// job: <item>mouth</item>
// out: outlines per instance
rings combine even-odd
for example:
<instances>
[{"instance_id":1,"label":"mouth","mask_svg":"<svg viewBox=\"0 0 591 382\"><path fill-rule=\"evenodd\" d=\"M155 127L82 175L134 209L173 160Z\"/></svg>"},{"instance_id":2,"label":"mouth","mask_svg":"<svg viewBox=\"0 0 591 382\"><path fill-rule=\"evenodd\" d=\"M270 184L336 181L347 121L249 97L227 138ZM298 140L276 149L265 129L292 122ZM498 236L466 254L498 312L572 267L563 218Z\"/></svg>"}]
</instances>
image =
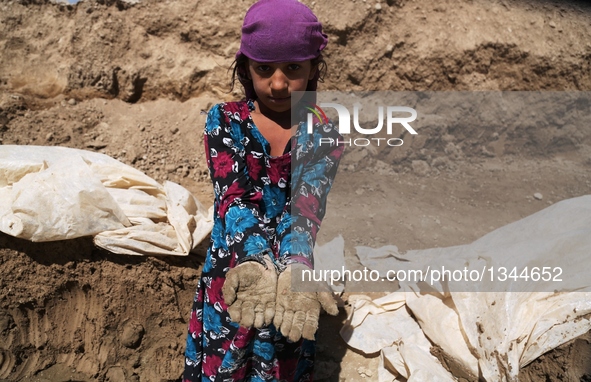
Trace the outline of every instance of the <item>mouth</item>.
<instances>
[{"instance_id":1,"label":"mouth","mask_svg":"<svg viewBox=\"0 0 591 382\"><path fill-rule=\"evenodd\" d=\"M291 100L291 96L287 96L285 97L269 97L269 100L272 102L277 103L281 103L281 104L285 103L289 103Z\"/></svg>"}]
</instances>

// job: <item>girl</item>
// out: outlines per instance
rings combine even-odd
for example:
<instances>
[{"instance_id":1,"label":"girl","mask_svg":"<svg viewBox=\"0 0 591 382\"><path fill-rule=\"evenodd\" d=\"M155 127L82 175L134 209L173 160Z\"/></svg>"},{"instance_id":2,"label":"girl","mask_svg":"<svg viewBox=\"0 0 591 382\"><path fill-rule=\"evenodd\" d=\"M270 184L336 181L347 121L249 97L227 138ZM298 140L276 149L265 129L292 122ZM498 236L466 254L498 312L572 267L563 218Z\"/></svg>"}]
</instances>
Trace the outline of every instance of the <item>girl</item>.
<instances>
[{"instance_id":1,"label":"girl","mask_svg":"<svg viewBox=\"0 0 591 382\"><path fill-rule=\"evenodd\" d=\"M260 0L249 9L244 19L240 49L236 55L232 85L237 76L244 88L247 100L215 105L208 113L204 138L208 165L214 188L214 225L204 267L192 308L187 341L184 381L311 381L314 362L314 339L321 307L333 315L338 313L335 301L329 293L291 292L291 273L303 268L313 268L312 251L320 224L325 212L326 201L343 149L336 144L340 136L330 123L322 124L315 119L314 134L307 134L304 110L315 102L314 93L295 93L315 90L324 64L321 54L327 43L327 37L313 12L296 0ZM292 123L292 114L298 116L302 123Z\"/></svg>"}]
</instances>

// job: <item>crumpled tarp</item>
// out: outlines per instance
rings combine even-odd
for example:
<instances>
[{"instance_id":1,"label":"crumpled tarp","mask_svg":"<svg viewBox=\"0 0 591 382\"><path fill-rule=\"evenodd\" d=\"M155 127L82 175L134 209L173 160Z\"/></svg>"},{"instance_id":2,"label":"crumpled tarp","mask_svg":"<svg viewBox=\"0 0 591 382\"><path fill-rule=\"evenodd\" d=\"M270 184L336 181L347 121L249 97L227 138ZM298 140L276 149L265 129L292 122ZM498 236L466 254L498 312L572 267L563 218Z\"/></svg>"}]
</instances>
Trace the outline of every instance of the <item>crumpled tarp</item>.
<instances>
[{"instance_id":1,"label":"crumpled tarp","mask_svg":"<svg viewBox=\"0 0 591 382\"><path fill-rule=\"evenodd\" d=\"M411 251L401 255L394 245L380 248L357 247L358 258L365 267L378 270L384 278L388 270L402 270L452 269L487 270L482 281L458 283L430 282L401 282L401 290L374 300L364 296L352 297L353 311L341 334L349 345L367 354L380 352L379 381L407 380L412 381L450 381L462 377L470 380L517 381L519 370L546 352L591 330L591 195L562 201L526 218L500 228L467 245ZM491 267L496 271L501 267L521 269L525 267L560 267L562 282L553 284L520 279L515 282L501 281L489 275ZM431 352L435 348L446 361L446 369Z\"/></svg>"},{"instance_id":2,"label":"crumpled tarp","mask_svg":"<svg viewBox=\"0 0 591 382\"><path fill-rule=\"evenodd\" d=\"M37 242L69 239L86 236L93 236L96 245L115 253L137 255L186 255L209 234L213 225L211 207L208 212L190 192L178 184L167 181L162 185L143 173L104 154L62 147L0 145L0 231L13 236Z\"/></svg>"}]
</instances>

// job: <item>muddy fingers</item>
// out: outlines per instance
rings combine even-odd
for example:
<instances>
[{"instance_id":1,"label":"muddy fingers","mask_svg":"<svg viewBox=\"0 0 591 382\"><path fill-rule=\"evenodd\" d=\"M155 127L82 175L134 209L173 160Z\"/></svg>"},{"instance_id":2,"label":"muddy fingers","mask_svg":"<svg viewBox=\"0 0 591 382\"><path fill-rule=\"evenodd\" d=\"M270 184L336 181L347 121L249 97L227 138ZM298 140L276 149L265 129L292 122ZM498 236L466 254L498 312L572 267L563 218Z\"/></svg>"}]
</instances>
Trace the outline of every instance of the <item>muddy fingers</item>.
<instances>
[{"instance_id":1,"label":"muddy fingers","mask_svg":"<svg viewBox=\"0 0 591 382\"><path fill-rule=\"evenodd\" d=\"M318 328L318 322L321 309L322 307L330 314L335 316L338 312L338 308L336 302L332 296L331 292L295 292L291 290L292 272L292 267L301 265L291 265L279 275L277 285L277 299L276 303L274 324L279 331L290 340L295 342L302 338L313 340L315 339L315 334Z\"/></svg>"},{"instance_id":2,"label":"muddy fingers","mask_svg":"<svg viewBox=\"0 0 591 382\"><path fill-rule=\"evenodd\" d=\"M224 297L224 301L228 307L228 312L232 321L238 323L242 326L260 328L267 326L271 323L275 312L275 308L277 277L275 269L270 260L266 259L267 264L265 266L255 261L247 261L229 270L226 275L226 279L222 288L222 292Z\"/></svg>"}]
</instances>

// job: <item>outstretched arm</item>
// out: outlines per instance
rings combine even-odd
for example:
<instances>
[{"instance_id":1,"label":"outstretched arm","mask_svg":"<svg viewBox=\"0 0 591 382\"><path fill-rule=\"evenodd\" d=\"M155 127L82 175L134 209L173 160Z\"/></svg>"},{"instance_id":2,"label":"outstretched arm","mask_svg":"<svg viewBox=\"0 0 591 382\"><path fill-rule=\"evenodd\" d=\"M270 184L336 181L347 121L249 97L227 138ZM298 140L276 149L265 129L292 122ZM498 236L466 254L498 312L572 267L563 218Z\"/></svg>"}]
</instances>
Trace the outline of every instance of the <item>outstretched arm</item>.
<instances>
[{"instance_id":1,"label":"outstretched arm","mask_svg":"<svg viewBox=\"0 0 591 382\"><path fill-rule=\"evenodd\" d=\"M298 129L297 145L292 162L292 176L291 199L283 213L277 230L278 234L279 249L277 262L284 265L295 262L313 268L313 250L321 223L325 215L328 195L331 189L344 149L344 145L337 145L337 140L342 140L341 136L331 124L325 125L316 124L314 135L307 134L303 129Z\"/></svg>"},{"instance_id":2,"label":"outstretched arm","mask_svg":"<svg viewBox=\"0 0 591 382\"><path fill-rule=\"evenodd\" d=\"M209 112L206 123L204 141L209 172L214 186L215 209L223 224L221 235L226 239L218 243L232 256L231 267L246 260L246 257L261 256L270 252L270 247L264 227L263 217L258 205L262 197L262 190L252 184L248 172L246 155L241 127L236 121L230 119L228 115L232 111L227 111L220 105L216 105Z\"/></svg>"},{"instance_id":3,"label":"outstretched arm","mask_svg":"<svg viewBox=\"0 0 591 382\"><path fill-rule=\"evenodd\" d=\"M337 140L342 138L331 125L317 125L315 135L305 135L301 129L295 153L296 158L292 158L292 199L283 214L278 231L280 243L279 257L276 261L282 271L278 277L274 324L283 335L294 341L304 338L310 340L314 340L322 307L330 314L336 315L339 311L328 285L317 285L315 291L297 292L292 290L292 277L298 279L305 270L313 268L313 251L317 234L326 211L327 197L332 185L344 147L337 144Z\"/></svg>"},{"instance_id":4,"label":"outstretched arm","mask_svg":"<svg viewBox=\"0 0 591 382\"><path fill-rule=\"evenodd\" d=\"M277 274L271 260L271 252L264 226L264 219L259 208L259 203L262 198L262 190L252 184L248 171L244 138L241 124L234 119L239 118L240 113L230 109L236 104L232 104L226 109L221 104L213 107L207 117L204 140L209 171L214 186L215 210L221 220L221 227L214 227L213 244L220 252L220 256L231 256L222 291L225 303L231 319L243 326L259 328L270 324L274 315L276 295Z\"/></svg>"}]
</instances>

